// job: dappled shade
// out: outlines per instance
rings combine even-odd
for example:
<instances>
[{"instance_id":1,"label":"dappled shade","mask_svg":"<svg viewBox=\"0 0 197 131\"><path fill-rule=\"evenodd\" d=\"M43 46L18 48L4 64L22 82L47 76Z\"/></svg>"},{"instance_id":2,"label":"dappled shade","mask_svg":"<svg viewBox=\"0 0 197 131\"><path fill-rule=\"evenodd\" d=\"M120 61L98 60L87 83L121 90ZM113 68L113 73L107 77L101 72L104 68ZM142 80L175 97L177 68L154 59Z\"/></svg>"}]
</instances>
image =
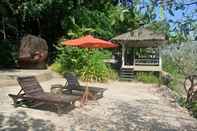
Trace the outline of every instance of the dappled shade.
<instances>
[{"instance_id":1,"label":"dappled shade","mask_svg":"<svg viewBox=\"0 0 197 131\"><path fill-rule=\"evenodd\" d=\"M88 35L87 36L81 37L77 39L69 40L64 41L64 45L75 46L77 46L83 48L116 48L118 45L112 43L112 42L99 39L92 37L94 36Z\"/></svg>"}]
</instances>

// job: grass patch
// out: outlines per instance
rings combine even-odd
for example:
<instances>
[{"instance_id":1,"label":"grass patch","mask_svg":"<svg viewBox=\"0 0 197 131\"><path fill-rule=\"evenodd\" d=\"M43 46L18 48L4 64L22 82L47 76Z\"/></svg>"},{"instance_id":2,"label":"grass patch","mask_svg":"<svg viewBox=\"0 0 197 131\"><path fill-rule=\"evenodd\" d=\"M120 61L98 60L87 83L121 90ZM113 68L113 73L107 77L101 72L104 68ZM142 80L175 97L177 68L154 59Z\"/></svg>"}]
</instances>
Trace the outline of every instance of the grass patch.
<instances>
[{"instance_id":1,"label":"grass patch","mask_svg":"<svg viewBox=\"0 0 197 131\"><path fill-rule=\"evenodd\" d=\"M151 72L137 72L136 75L136 79L139 81L146 83L157 83L158 84L159 83L159 79L157 75L155 73Z\"/></svg>"},{"instance_id":2,"label":"grass patch","mask_svg":"<svg viewBox=\"0 0 197 131\"><path fill-rule=\"evenodd\" d=\"M63 70L62 69L61 64L57 63L53 63L51 66L51 69L56 72L62 74Z\"/></svg>"}]
</instances>

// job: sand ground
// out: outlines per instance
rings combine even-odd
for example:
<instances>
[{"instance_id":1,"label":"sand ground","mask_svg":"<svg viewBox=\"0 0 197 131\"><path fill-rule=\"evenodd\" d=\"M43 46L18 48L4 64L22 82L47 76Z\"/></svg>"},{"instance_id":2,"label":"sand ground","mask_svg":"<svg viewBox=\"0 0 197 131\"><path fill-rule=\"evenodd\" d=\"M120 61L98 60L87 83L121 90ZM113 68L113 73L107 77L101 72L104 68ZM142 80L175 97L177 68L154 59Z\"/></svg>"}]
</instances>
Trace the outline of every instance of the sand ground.
<instances>
[{"instance_id":1,"label":"sand ground","mask_svg":"<svg viewBox=\"0 0 197 131\"><path fill-rule=\"evenodd\" d=\"M107 88L104 94L104 97L96 101L89 101L87 105L81 108L70 109L67 106L65 113L60 116L58 116L56 112L54 112L52 107L45 109L38 109L26 108L22 107L14 108L12 104L12 100L8 96L9 93L15 94L19 91L20 87L18 86L0 87L0 130L5 131L74 131L197 131L197 120L190 116L186 109L182 108L178 105L175 102L166 92L166 91L160 88L156 85L150 84L146 84L134 82L122 82L115 81L103 84L99 83L92 83L88 85L100 87ZM56 78L48 81L40 82L45 91L50 91L50 85L55 84L65 84L65 80L61 78ZM87 84L85 83L81 83L82 85Z\"/></svg>"}]
</instances>

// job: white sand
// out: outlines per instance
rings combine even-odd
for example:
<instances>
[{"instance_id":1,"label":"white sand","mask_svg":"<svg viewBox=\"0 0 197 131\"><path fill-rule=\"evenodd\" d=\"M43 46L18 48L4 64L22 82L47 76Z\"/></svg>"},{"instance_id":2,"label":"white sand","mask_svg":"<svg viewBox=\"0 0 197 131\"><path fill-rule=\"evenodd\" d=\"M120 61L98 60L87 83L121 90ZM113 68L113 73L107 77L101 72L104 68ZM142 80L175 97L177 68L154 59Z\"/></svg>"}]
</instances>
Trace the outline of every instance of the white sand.
<instances>
[{"instance_id":1,"label":"white sand","mask_svg":"<svg viewBox=\"0 0 197 131\"><path fill-rule=\"evenodd\" d=\"M150 131L171 130L175 130L179 131L184 130L192 131L197 131L197 120L191 117L185 109L180 107L175 103L169 102L173 100L170 98L167 99L163 94L164 94L157 85L147 84L132 82L110 82L105 84L93 83L88 85L106 88L109 89L104 93L104 97L95 102L96 101L89 101L87 105L81 108L76 108L60 116L59 117L56 113L49 110L41 110L29 108L20 107L14 108L12 104L12 100L8 96L9 93L16 94L20 90L20 86L13 86L0 88L0 130L4 130L8 131L13 130L25 131L29 130L36 131L55 131L53 130L62 131L134 131L132 130L141 131ZM41 83L41 84L45 91L49 91L51 84L65 84L65 80L60 78L49 80Z\"/></svg>"}]
</instances>

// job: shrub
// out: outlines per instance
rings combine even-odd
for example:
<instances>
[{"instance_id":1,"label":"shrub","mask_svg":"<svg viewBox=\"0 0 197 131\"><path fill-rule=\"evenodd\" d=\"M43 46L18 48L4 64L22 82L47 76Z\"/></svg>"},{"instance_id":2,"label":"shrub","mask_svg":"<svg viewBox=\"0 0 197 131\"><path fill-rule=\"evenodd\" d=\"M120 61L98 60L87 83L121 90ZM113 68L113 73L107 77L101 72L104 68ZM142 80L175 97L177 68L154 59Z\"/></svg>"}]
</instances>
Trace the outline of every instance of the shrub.
<instances>
[{"instance_id":1,"label":"shrub","mask_svg":"<svg viewBox=\"0 0 197 131\"><path fill-rule=\"evenodd\" d=\"M190 105L189 104L187 108L191 111L193 116L196 118L197 118L197 101L193 101Z\"/></svg>"},{"instance_id":2,"label":"shrub","mask_svg":"<svg viewBox=\"0 0 197 131\"><path fill-rule=\"evenodd\" d=\"M58 47L58 53L55 62L52 66L52 69L55 71L60 73L64 75L65 74L68 72L74 72L81 77L82 80L89 81L97 81L101 82L106 81L109 79L113 79L117 78L117 74L107 65L104 63L104 59L111 57L111 53L108 52L110 51L104 51L96 49L88 49L73 47Z\"/></svg>"},{"instance_id":3,"label":"shrub","mask_svg":"<svg viewBox=\"0 0 197 131\"><path fill-rule=\"evenodd\" d=\"M61 64L56 62L57 63L53 63L51 67L52 70L63 75L64 73L64 71Z\"/></svg>"},{"instance_id":4,"label":"shrub","mask_svg":"<svg viewBox=\"0 0 197 131\"><path fill-rule=\"evenodd\" d=\"M162 62L163 60L162 64L164 64L162 66L164 71L168 72L169 73L174 76L178 75L179 72L177 66L176 65L171 58L172 57L170 57L166 55L162 57Z\"/></svg>"},{"instance_id":5,"label":"shrub","mask_svg":"<svg viewBox=\"0 0 197 131\"><path fill-rule=\"evenodd\" d=\"M194 74L197 72L197 56L196 58L197 52L197 48L195 44L196 43L189 42L188 43L184 43L180 45L176 44L168 46L166 49L163 49L162 53L164 57L169 58L164 60L166 60L166 65L171 64L169 65L173 65L173 70L168 68L169 71L171 71L175 70L177 74L178 73L187 76L187 75ZM163 66L166 67L168 66Z\"/></svg>"},{"instance_id":6,"label":"shrub","mask_svg":"<svg viewBox=\"0 0 197 131\"><path fill-rule=\"evenodd\" d=\"M94 52L89 58L87 65L83 66L83 67L80 73L82 79L88 81L108 81L106 80L111 79L115 74L111 73L113 72L104 62L105 54L103 52L96 50ZM112 77L111 76L112 74Z\"/></svg>"},{"instance_id":7,"label":"shrub","mask_svg":"<svg viewBox=\"0 0 197 131\"><path fill-rule=\"evenodd\" d=\"M136 75L136 79L139 81L141 81L145 83L159 83L159 78L152 72L137 72Z\"/></svg>"},{"instance_id":8,"label":"shrub","mask_svg":"<svg viewBox=\"0 0 197 131\"><path fill-rule=\"evenodd\" d=\"M170 86L172 90L176 92L181 96L183 96L184 92L183 83L184 77L191 74L196 74L197 70L197 56L196 58L197 53L197 49L195 44L191 42L186 42L188 43L183 43L179 45L177 44L170 45L166 47L162 50L163 58L163 69L168 72L172 74L173 78L173 81ZM179 104L183 106L186 106L192 113L194 117L197 117L197 101L193 101L192 103L186 103L186 102L185 98L180 97L183 99L178 100Z\"/></svg>"},{"instance_id":9,"label":"shrub","mask_svg":"<svg viewBox=\"0 0 197 131\"><path fill-rule=\"evenodd\" d=\"M179 88L181 87L177 87L178 83L179 73L178 69L176 65L171 58L172 57L170 57L167 55L166 55L162 57L163 63L162 68L163 66L163 70L167 72L173 77L171 82L169 83L168 87L177 92L179 92Z\"/></svg>"},{"instance_id":10,"label":"shrub","mask_svg":"<svg viewBox=\"0 0 197 131\"><path fill-rule=\"evenodd\" d=\"M82 67L87 64L88 56L87 52L85 50L87 49L82 49L74 47L58 47L57 50L58 48L58 53L56 58L55 61L54 65L52 66L53 68L54 69L62 74L64 74L69 71L73 71L78 74Z\"/></svg>"},{"instance_id":11,"label":"shrub","mask_svg":"<svg viewBox=\"0 0 197 131\"><path fill-rule=\"evenodd\" d=\"M17 61L17 57L16 44L10 41L6 40L1 40L0 43L1 44L0 49L1 50L0 53L0 59L1 57L0 62L0 67L6 68L10 68L11 67L16 66Z\"/></svg>"}]
</instances>

